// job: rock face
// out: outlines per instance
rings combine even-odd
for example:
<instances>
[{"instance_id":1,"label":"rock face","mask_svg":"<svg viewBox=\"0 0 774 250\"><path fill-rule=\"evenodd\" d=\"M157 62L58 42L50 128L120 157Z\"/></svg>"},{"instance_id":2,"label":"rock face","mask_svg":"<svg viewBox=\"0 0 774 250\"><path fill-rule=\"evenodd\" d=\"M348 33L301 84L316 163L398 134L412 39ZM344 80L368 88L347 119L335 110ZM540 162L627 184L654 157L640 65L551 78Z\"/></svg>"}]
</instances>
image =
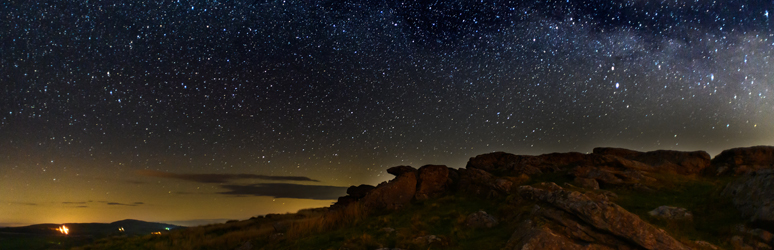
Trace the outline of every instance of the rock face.
<instances>
[{"instance_id":1,"label":"rock face","mask_svg":"<svg viewBox=\"0 0 774 250\"><path fill-rule=\"evenodd\" d=\"M466 221L466 226L473 228L491 228L498 225L497 219L482 210L471 214L467 216Z\"/></svg>"},{"instance_id":2,"label":"rock face","mask_svg":"<svg viewBox=\"0 0 774 250\"><path fill-rule=\"evenodd\" d=\"M411 167L401 166L388 169L388 173L398 173L397 177L391 181L382 183L372 190L362 199L365 206L371 209L382 209L393 210L398 209L409 203L413 198L416 192L417 180L416 170L410 172ZM393 170L395 169L400 171Z\"/></svg>"},{"instance_id":3,"label":"rock face","mask_svg":"<svg viewBox=\"0 0 774 250\"><path fill-rule=\"evenodd\" d=\"M736 208L747 218L754 222L774 223L774 169L768 169L752 172L747 174L733 182L729 183L721 193L722 196L730 197Z\"/></svg>"},{"instance_id":4,"label":"rock face","mask_svg":"<svg viewBox=\"0 0 774 250\"><path fill-rule=\"evenodd\" d=\"M611 235L615 238L620 238L632 244L632 248L657 249L689 249L663 231L645 222L638 217L614 203L604 200L597 200L578 192L566 191L554 183L540 185L540 187L522 186L518 188L518 194L525 199L547 203L551 206L563 212L577 217L580 221L573 221L579 225L586 225L594 229L588 232L600 232L604 235ZM587 233L581 230L575 234L574 240L588 243L599 242L600 247L609 245L608 240L599 236L595 237L593 233ZM511 239L515 241L525 242L532 240L523 238L521 240ZM606 249L604 248L566 248L570 249ZM519 246L519 242L510 242ZM569 219L567 219L566 225L570 224ZM584 244L575 243L582 247Z\"/></svg>"},{"instance_id":5,"label":"rock face","mask_svg":"<svg viewBox=\"0 0 774 250\"><path fill-rule=\"evenodd\" d=\"M684 152L680 151L662 150L643 152L618 148L595 148L593 151L594 154L605 155L610 155L620 157L627 160L640 162L654 167L659 170L674 172L679 174L688 175L700 174L710 165L711 157L707 152L703 151Z\"/></svg>"},{"instance_id":6,"label":"rock face","mask_svg":"<svg viewBox=\"0 0 774 250\"><path fill-rule=\"evenodd\" d=\"M736 148L724 150L711 161L711 167L707 172L708 174L721 175L739 175L762 169L769 169L774 168L774 147L770 146L754 146L756 147L740 148Z\"/></svg>"},{"instance_id":7,"label":"rock face","mask_svg":"<svg viewBox=\"0 0 774 250\"><path fill-rule=\"evenodd\" d=\"M680 221L688 221L693 220L693 216L691 212L684 208L681 208L669 206L661 206L647 213L650 214L649 215L663 219L667 220Z\"/></svg>"},{"instance_id":8,"label":"rock face","mask_svg":"<svg viewBox=\"0 0 774 250\"><path fill-rule=\"evenodd\" d=\"M427 165L422 167L418 171L418 177L419 177L417 190L415 196L416 200L426 200L426 199L438 197L446 191L451 182L449 175L449 168L443 165Z\"/></svg>"}]
</instances>

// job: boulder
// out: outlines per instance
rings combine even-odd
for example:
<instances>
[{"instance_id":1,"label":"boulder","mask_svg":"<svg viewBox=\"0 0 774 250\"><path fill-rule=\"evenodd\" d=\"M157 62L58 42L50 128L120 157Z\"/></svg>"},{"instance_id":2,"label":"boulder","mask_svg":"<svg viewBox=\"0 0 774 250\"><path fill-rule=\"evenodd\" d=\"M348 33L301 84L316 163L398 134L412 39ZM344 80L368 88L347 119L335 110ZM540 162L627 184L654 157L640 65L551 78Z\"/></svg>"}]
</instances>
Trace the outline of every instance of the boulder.
<instances>
[{"instance_id":1,"label":"boulder","mask_svg":"<svg viewBox=\"0 0 774 250\"><path fill-rule=\"evenodd\" d=\"M698 249L712 250L716 250L720 249L720 248L708 242L704 241L695 241L694 243L697 248L698 246Z\"/></svg>"},{"instance_id":2,"label":"boulder","mask_svg":"<svg viewBox=\"0 0 774 250\"><path fill-rule=\"evenodd\" d=\"M466 221L466 226L473 228L490 228L494 227L498 225L497 219L482 210L471 214L467 216Z\"/></svg>"},{"instance_id":3,"label":"boulder","mask_svg":"<svg viewBox=\"0 0 774 250\"><path fill-rule=\"evenodd\" d=\"M660 206L655 209L647 213L650 215L662 219L674 221L692 221L693 217L692 213L687 210L688 209L683 208L668 206Z\"/></svg>"},{"instance_id":4,"label":"boulder","mask_svg":"<svg viewBox=\"0 0 774 250\"><path fill-rule=\"evenodd\" d=\"M588 161L585 162L585 165L598 167L602 168L606 168L622 170L629 169L645 171L654 171L657 169L650 165L637 161L631 160L621 157L614 155L607 155L593 154L588 157Z\"/></svg>"},{"instance_id":5,"label":"boulder","mask_svg":"<svg viewBox=\"0 0 774 250\"><path fill-rule=\"evenodd\" d=\"M345 208L350 204L354 203L358 201L358 199L348 195L347 196L339 197L335 203L330 206L330 210L337 210Z\"/></svg>"},{"instance_id":6,"label":"boulder","mask_svg":"<svg viewBox=\"0 0 774 250\"><path fill-rule=\"evenodd\" d=\"M375 188L374 186L363 184L365 185L354 186L350 186L347 190L347 196L339 197L336 202L332 205L330 207L331 210L337 210L345 208L351 204L361 199L366 196L369 192Z\"/></svg>"},{"instance_id":7,"label":"boulder","mask_svg":"<svg viewBox=\"0 0 774 250\"><path fill-rule=\"evenodd\" d=\"M462 191L477 195L482 195L488 197L506 195L510 193L513 186L512 182L506 179L497 177L484 170L472 168L473 169L460 169L456 172L459 174L458 189Z\"/></svg>"},{"instance_id":8,"label":"boulder","mask_svg":"<svg viewBox=\"0 0 774 250\"><path fill-rule=\"evenodd\" d=\"M728 184L720 194L731 199L734 205L741 213L744 217L749 218L752 222L768 224L774 223L774 169L768 169L751 172Z\"/></svg>"},{"instance_id":9,"label":"boulder","mask_svg":"<svg viewBox=\"0 0 774 250\"><path fill-rule=\"evenodd\" d=\"M617 171L613 171L599 168L590 168L586 174L580 176L590 179L594 179L603 183L608 184L616 185L625 183L624 181L616 175Z\"/></svg>"},{"instance_id":10,"label":"boulder","mask_svg":"<svg viewBox=\"0 0 774 250\"><path fill-rule=\"evenodd\" d=\"M582 188L597 190L599 189L599 185L597 181L595 179L579 177L576 177L573 182L576 185Z\"/></svg>"},{"instance_id":11,"label":"boulder","mask_svg":"<svg viewBox=\"0 0 774 250\"><path fill-rule=\"evenodd\" d=\"M395 166L397 167L392 167L388 169L387 170L388 173L393 175L397 177L398 176L403 175L401 174L410 172L415 173L417 170L414 168L410 166Z\"/></svg>"},{"instance_id":12,"label":"boulder","mask_svg":"<svg viewBox=\"0 0 774 250\"><path fill-rule=\"evenodd\" d=\"M367 193L374 189L376 187L369 185L362 184L364 185L355 186L351 186L346 190L347 194L353 198L358 199L365 197Z\"/></svg>"},{"instance_id":13,"label":"boulder","mask_svg":"<svg viewBox=\"0 0 774 250\"><path fill-rule=\"evenodd\" d=\"M428 236L423 236L417 237L412 240L412 243L419 245L426 245L435 244L443 246L444 245L448 245L444 243L444 239L435 235L426 235Z\"/></svg>"},{"instance_id":14,"label":"boulder","mask_svg":"<svg viewBox=\"0 0 774 250\"><path fill-rule=\"evenodd\" d=\"M711 166L706 173L713 175L740 175L761 169L771 169L774 165L774 146L754 146L756 147L740 148L735 148L722 151L721 153L711 160Z\"/></svg>"},{"instance_id":15,"label":"boulder","mask_svg":"<svg viewBox=\"0 0 774 250\"><path fill-rule=\"evenodd\" d=\"M442 195L447 189L447 187L451 181L449 178L449 168L443 165L427 165L422 167L418 171L418 187L415 196L416 200L424 200Z\"/></svg>"},{"instance_id":16,"label":"boulder","mask_svg":"<svg viewBox=\"0 0 774 250\"><path fill-rule=\"evenodd\" d=\"M613 235L633 244L638 248L651 249L689 249L663 231L648 223L614 203L606 200L595 200L579 192L565 190L553 183L544 184L538 187L522 186L518 188L518 194L525 199L547 203L565 212L573 215L583 222L598 231Z\"/></svg>"},{"instance_id":17,"label":"boulder","mask_svg":"<svg viewBox=\"0 0 774 250\"><path fill-rule=\"evenodd\" d=\"M366 195L362 200L365 207L371 209L380 209L395 210L400 208L411 201L415 195L417 183L417 176L415 172L407 171L408 172L403 172L394 179L388 182L384 182L380 184Z\"/></svg>"},{"instance_id":18,"label":"boulder","mask_svg":"<svg viewBox=\"0 0 774 250\"><path fill-rule=\"evenodd\" d=\"M529 176L539 174L548 171L552 172L565 167L576 165L586 160L587 155L575 152L563 153L553 153L536 156L522 155L518 155L502 152L495 152L471 157L466 166L467 169L481 169L493 173L517 176L524 174Z\"/></svg>"},{"instance_id":19,"label":"boulder","mask_svg":"<svg viewBox=\"0 0 774 250\"><path fill-rule=\"evenodd\" d=\"M584 243L575 241L564 236L560 233L554 232L547 224L540 225L530 220L526 220L519 224L519 225L506 244L501 250L540 249L555 249L578 250L611 250L617 248L613 248L599 245L585 244Z\"/></svg>"}]
</instances>

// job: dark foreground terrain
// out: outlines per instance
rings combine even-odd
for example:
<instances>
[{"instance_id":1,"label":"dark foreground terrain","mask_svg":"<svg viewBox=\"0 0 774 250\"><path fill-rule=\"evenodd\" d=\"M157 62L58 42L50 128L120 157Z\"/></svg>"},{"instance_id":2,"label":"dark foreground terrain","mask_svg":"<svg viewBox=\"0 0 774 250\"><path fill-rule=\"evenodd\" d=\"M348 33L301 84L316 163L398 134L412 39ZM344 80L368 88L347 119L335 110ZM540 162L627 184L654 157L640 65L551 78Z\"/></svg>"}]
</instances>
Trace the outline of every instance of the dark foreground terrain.
<instances>
[{"instance_id":1,"label":"dark foreground terrain","mask_svg":"<svg viewBox=\"0 0 774 250\"><path fill-rule=\"evenodd\" d=\"M110 223L78 223L56 224L40 224L21 227L16 227L0 228L0 249L24 249L28 250L41 249L68 249L72 247L91 243L100 238L113 237L121 237L145 235L181 228L180 226L134 220L123 220ZM66 235L56 229L64 225L68 230L68 234Z\"/></svg>"},{"instance_id":2,"label":"dark foreground terrain","mask_svg":"<svg viewBox=\"0 0 774 250\"><path fill-rule=\"evenodd\" d=\"M293 214L272 214L241 221L168 231L158 235L108 237L77 249L419 249L772 249L774 227L774 147L761 146L726 150L713 158L703 151L690 152L664 151L641 152L616 148L595 148L592 154L572 153L557 153L535 156L525 156L499 152L472 157L464 169L453 169L438 165L427 165L417 169L407 166L392 167L387 171L396 177L375 187L367 185L353 186L332 207L303 210Z\"/></svg>"}]
</instances>

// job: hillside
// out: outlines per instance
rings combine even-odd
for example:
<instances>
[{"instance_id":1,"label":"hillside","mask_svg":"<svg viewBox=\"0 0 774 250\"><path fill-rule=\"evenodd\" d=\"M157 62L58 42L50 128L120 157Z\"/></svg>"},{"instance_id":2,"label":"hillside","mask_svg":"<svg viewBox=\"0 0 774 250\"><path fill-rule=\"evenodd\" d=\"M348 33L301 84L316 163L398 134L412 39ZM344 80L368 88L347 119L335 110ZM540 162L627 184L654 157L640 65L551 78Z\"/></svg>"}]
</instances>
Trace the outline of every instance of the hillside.
<instances>
[{"instance_id":1,"label":"hillside","mask_svg":"<svg viewBox=\"0 0 774 250\"><path fill-rule=\"evenodd\" d=\"M774 229L774 188L774 146L728 149L713 158L703 151L688 152L664 151L641 152L617 148L597 148L591 153L556 153L534 156L497 152L472 157L463 169L454 169L439 165L426 165L418 169L408 166L393 167L387 171L396 178L375 186L364 185L349 187L347 194L330 207L304 210L294 214L273 214L255 217L248 220L169 231L161 234L136 237L112 237L78 249L408 249L771 249Z\"/></svg>"}]
</instances>

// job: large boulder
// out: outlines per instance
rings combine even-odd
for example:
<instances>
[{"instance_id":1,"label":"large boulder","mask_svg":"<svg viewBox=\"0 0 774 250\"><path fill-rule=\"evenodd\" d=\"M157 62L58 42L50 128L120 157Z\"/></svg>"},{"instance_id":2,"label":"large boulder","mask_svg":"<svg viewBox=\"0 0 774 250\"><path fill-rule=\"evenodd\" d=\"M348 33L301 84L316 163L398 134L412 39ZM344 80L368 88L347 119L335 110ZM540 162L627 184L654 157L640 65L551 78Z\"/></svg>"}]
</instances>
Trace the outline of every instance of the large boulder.
<instances>
[{"instance_id":1,"label":"large boulder","mask_svg":"<svg viewBox=\"0 0 774 250\"><path fill-rule=\"evenodd\" d=\"M756 147L740 148L735 148L722 151L721 153L711 160L711 166L707 171L708 174L721 175L740 175L761 169L769 169L774 168L774 146L754 146Z\"/></svg>"},{"instance_id":2,"label":"large boulder","mask_svg":"<svg viewBox=\"0 0 774 250\"><path fill-rule=\"evenodd\" d=\"M657 170L673 172L685 175L692 175L701 173L710 165L711 157L706 151L695 151L689 152L683 151L661 150L645 152L641 152L627 149L615 148L594 148L593 154L614 156L646 164L655 167Z\"/></svg>"},{"instance_id":3,"label":"large boulder","mask_svg":"<svg viewBox=\"0 0 774 250\"><path fill-rule=\"evenodd\" d=\"M596 199L575 191L567 191L553 183L540 185L540 187L522 186L518 188L518 194L525 199L546 203L558 209L575 216L585 224L589 225L597 231L613 235L632 243L638 248L651 249L689 249L663 231L648 223L614 203L603 199Z\"/></svg>"},{"instance_id":4,"label":"large boulder","mask_svg":"<svg viewBox=\"0 0 774 250\"><path fill-rule=\"evenodd\" d=\"M411 202L416 192L417 180L417 176L416 171L405 171L389 182L384 182L380 184L375 188L366 194L366 195L362 200L364 206L370 209L380 210L378 209L396 210Z\"/></svg>"},{"instance_id":5,"label":"large boulder","mask_svg":"<svg viewBox=\"0 0 774 250\"><path fill-rule=\"evenodd\" d=\"M740 178L728 184L720 194L731 199L734 205L741 213L744 217L748 218L752 221L770 225L774 224L774 170L770 169L760 170L746 174Z\"/></svg>"},{"instance_id":6,"label":"large boulder","mask_svg":"<svg viewBox=\"0 0 774 250\"><path fill-rule=\"evenodd\" d=\"M449 177L449 168L443 165L427 165L422 167L418 171L418 184L415 196L416 200L425 200L431 198L437 197L445 193L451 181Z\"/></svg>"}]
</instances>

